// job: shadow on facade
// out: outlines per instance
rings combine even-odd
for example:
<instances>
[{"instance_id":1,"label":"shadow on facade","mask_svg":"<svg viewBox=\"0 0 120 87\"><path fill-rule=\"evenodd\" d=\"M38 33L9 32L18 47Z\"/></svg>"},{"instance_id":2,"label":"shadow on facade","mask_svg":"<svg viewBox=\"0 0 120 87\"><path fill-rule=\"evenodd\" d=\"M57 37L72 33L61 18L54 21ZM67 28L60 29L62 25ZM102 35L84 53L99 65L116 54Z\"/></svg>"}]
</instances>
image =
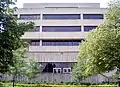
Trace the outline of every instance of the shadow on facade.
<instances>
[{"instance_id":1,"label":"shadow on facade","mask_svg":"<svg viewBox=\"0 0 120 87\"><path fill-rule=\"evenodd\" d=\"M54 68L57 66L55 64L49 63L45 66L45 67L42 72L47 73L45 72L50 73L54 72L53 71L53 67Z\"/></svg>"}]
</instances>

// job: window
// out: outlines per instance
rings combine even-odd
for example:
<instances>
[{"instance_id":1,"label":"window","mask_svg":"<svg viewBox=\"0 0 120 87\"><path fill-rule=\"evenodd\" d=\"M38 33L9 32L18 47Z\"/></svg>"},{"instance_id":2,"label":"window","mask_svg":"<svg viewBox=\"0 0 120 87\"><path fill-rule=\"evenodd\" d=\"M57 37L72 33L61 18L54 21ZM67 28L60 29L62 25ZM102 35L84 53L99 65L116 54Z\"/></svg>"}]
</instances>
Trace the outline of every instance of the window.
<instances>
[{"instance_id":1,"label":"window","mask_svg":"<svg viewBox=\"0 0 120 87\"><path fill-rule=\"evenodd\" d=\"M43 14L43 19L62 19L60 20L67 19L80 19L80 14Z\"/></svg>"},{"instance_id":2,"label":"window","mask_svg":"<svg viewBox=\"0 0 120 87\"><path fill-rule=\"evenodd\" d=\"M83 19L104 19L104 15L102 14L83 14Z\"/></svg>"},{"instance_id":3,"label":"window","mask_svg":"<svg viewBox=\"0 0 120 87\"><path fill-rule=\"evenodd\" d=\"M40 26L35 26L33 30L33 32L39 32L40 30Z\"/></svg>"},{"instance_id":4,"label":"window","mask_svg":"<svg viewBox=\"0 0 120 87\"><path fill-rule=\"evenodd\" d=\"M53 73L57 73L57 70L55 69L53 69Z\"/></svg>"},{"instance_id":5,"label":"window","mask_svg":"<svg viewBox=\"0 0 120 87\"><path fill-rule=\"evenodd\" d=\"M31 42L31 46L39 46L40 44L40 40L32 40Z\"/></svg>"},{"instance_id":6,"label":"window","mask_svg":"<svg viewBox=\"0 0 120 87\"><path fill-rule=\"evenodd\" d=\"M63 73L71 73L71 68L63 68Z\"/></svg>"},{"instance_id":7,"label":"window","mask_svg":"<svg viewBox=\"0 0 120 87\"><path fill-rule=\"evenodd\" d=\"M63 69L63 72L66 73L68 71L65 69Z\"/></svg>"},{"instance_id":8,"label":"window","mask_svg":"<svg viewBox=\"0 0 120 87\"><path fill-rule=\"evenodd\" d=\"M53 73L61 73L61 68L53 68Z\"/></svg>"},{"instance_id":9,"label":"window","mask_svg":"<svg viewBox=\"0 0 120 87\"><path fill-rule=\"evenodd\" d=\"M70 73L71 72L71 68L68 68L68 72Z\"/></svg>"},{"instance_id":10,"label":"window","mask_svg":"<svg viewBox=\"0 0 120 87\"><path fill-rule=\"evenodd\" d=\"M84 26L84 31L89 31L96 28L98 26Z\"/></svg>"},{"instance_id":11,"label":"window","mask_svg":"<svg viewBox=\"0 0 120 87\"><path fill-rule=\"evenodd\" d=\"M81 31L81 26L43 26L42 29L43 32L76 32Z\"/></svg>"},{"instance_id":12,"label":"window","mask_svg":"<svg viewBox=\"0 0 120 87\"><path fill-rule=\"evenodd\" d=\"M40 14L21 14L20 17L20 19L27 20L33 20L40 19Z\"/></svg>"},{"instance_id":13,"label":"window","mask_svg":"<svg viewBox=\"0 0 120 87\"><path fill-rule=\"evenodd\" d=\"M61 69L58 69L58 73L61 73Z\"/></svg>"},{"instance_id":14,"label":"window","mask_svg":"<svg viewBox=\"0 0 120 87\"><path fill-rule=\"evenodd\" d=\"M54 41L56 40L51 41L53 40L48 41L50 40L43 40L42 42L42 46L79 46L79 45L81 41L82 40L62 40L60 41L58 40Z\"/></svg>"}]
</instances>

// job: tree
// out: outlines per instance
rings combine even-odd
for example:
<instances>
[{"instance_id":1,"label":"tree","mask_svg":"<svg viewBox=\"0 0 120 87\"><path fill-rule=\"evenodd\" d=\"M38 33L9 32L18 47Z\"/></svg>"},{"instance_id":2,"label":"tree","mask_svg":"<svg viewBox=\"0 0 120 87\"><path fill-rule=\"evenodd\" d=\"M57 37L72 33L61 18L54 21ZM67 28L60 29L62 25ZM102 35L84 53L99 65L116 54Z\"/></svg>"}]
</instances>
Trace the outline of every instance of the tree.
<instances>
[{"instance_id":1,"label":"tree","mask_svg":"<svg viewBox=\"0 0 120 87\"><path fill-rule=\"evenodd\" d=\"M84 67L81 63L83 62L81 62L76 64L75 65L72 71L72 77L73 75L72 81L75 82L80 82L82 78L83 79L85 76L83 72L83 71L85 67L85 65Z\"/></svg>"},{"instance_id":2,"label":"tree","mask_svg":"<svg viewBox=\"0 0 120 87\"><path fill-rule=\"evenodd\" d=\"M80 50L78 58L77 68L79 68L79 74L81 74L84 78L84 76L88 76L96 74L102 74L103 72L107 72L116 68L119 69L120 69L120 2L119 0L117 1L118 0L111 2L109 5L108 10L106 14L106 18L103 24L100 25L95 29L88 33L88 36L85 41L81 43L80 48ZM82 66L84 65L84 70ZM83 61L84 59L84 63Z\"/></svg>"},{"instance_id":3,"label":"tree","mask_svg":"<svg viewBox=\"0 0 120 87\"><path fill-rule=\"evenodd\" d=\"M27 56L27 52L28 52L27 48L22 46L23 47L21 47L13 52L14 56L13 54L14 61L12 62L14 62L14 66L11 66L9 71L8 72L9 75L12 75L13 79L13 87L15 87L15 84L17 76L21 76L22 75L26 76L30 79L34 78L36 75L40 73L40 66L37 62L33 60L28 58Z\"/></svg>"},{"instance_id":4,"label":"tree","mask_svg":"<svg viewBox=\"0 0 120 87\"><path fill-rule=\"evenodd\" d=\"M1 23L3 27L4 28L0 28L0 30L3 29L1 33L0 34L0 73L4 73L8 71L10 66L14 66L14 62L12 61L14 61L13 54L14 50L16 50L22 46L20 45L24 45L24 41L19 38L25 33L25 32L30 30L34 28L33 27L34 23L30 22L22 23L18 23L16 18L14 17L13 16L13 10L9 9L9 5L11 4L11 0L3 0L0 2L0 6L2 1L6 2L9 1L9 3L6 3L8 4L8 8L6 9L4 9L4 5L6 4L1 4L3 5L3 8L0 8L0 19L6 19L4 20L0 20L2 21Z\"/></svg>"},{"instance_id":5,"label":"tree","mask_svg":"<svg viewBox=\"0 0 120 87\"><path fill-rule=\"evenodd\" d=\"M13 60L14 66L11 66L8 72L6 72L10 75L12 75L13 79L13 87L15 86L15 84L17 76L22 75L24 75L26 70L26 68L25 68L27 65L27 55L26 57L27 49L24 47L20 47L20 48L14 51L13 52Z\"/></svg>"},{"instance_id":6,"label":"tree","mask_svg":"<svg viewBox=\"0 0 120 87\"><path fill-rule=\"evenodd\" d=\"M38 73L39 75L40 73L40 64L34 60L32 59L31 58L27 64L27 68L26 66L27 70L26 68L26 74L29 80L34 79Z\"/></svg>"}]
</instances>

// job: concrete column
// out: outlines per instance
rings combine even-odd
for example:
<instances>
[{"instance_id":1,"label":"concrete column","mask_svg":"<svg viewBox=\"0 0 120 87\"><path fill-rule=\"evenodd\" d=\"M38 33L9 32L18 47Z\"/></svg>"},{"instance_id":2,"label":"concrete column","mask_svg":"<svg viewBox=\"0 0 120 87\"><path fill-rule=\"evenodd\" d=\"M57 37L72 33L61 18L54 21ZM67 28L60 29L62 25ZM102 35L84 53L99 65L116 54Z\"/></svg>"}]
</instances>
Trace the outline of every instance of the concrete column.
<instances>
[{"instance_id":1,"label":"concrete column","mask_svg":"<svg viewBox=\"0 0 120 87\"><path fill-rule=\"evenodd\" d=\"M40 14L40 20L42 20L43 14Z\"/></svg>"},{"instance_id":2,"label":"concrete column","mask_svg":"<svg viewBox=\"0 0 120 87\"><path fill-rule=\"evenodd\" d=\"M81 12L81 20L83 20L83 14Z\"/></svg>"},{"instance_id":3,"label":"concrete column","mask_svg":"<svg viewBox=\"0 0 120 87\"><path fill-rule=\"evenodd\" d=\"M81 32L84 32L84 28L82 24L81 27ZM81 20L83 20L83 14L81 12Z\"/></svg>"},{"instance_id":4,"label":"concrete column","mask_svg":"<svg viewBox=\"0 0 120 87\"><path fill-rule=\"evenodd\" d=\"M42 46L42 40L40 40L40 46Z\"/></svg>"},{"instance_id":5,"label":"concrete column","mask_svg":"<svg viewBox=\"0 0 120 87\"><path fill-rule=\"evenodd\" d=\"M40 25L40 32L42 32L42 25Z\"/></svg>"},{"instance_id":6,"label":"concrete column","mask_svg":"<svg viewBox=\"0 0 120 87\"><path fill-rule=\"evenodd\" d=\"M20 18L20 14L18 14L17 16L18 20Z\"/></svg>"},{"instance_id":7,"label":"concrete column","mask_svg":"<svg viewBox=\"0 0 120 87\"><path fill-rule=\"evenodd\" d=\"M42 32L42 25L40 23L40 32ZM40 20L42 20L43 14L40 14Z\"/></svg>"},{"instance_id":8,"label":"concrete column","mask_svg":"<svg viewBox=\"0 0 120 87\"><path fill-rule=\"evenodd\" d=\"M84 32L84 25L81 25L81 32Z\"/></svg>"}]
</instances>

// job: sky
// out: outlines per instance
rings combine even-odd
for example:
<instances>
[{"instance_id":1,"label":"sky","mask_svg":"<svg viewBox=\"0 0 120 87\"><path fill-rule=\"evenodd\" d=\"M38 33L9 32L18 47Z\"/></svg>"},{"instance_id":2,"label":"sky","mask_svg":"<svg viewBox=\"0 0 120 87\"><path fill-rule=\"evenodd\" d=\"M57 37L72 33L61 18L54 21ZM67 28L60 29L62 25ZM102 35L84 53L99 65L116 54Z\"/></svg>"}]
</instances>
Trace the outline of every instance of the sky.
<instances>
[{"instance_id":1,"label":"sky","mask_svg":"<svg viewBox=\"0 0 120 87\"><path fill-rule=\"evenodd\" d=\"M22 8L23 7L23 3L100 3L100 6L103 7L107 7L107 3L111 0L17 0L16 6L19 8Z\"/></svg>"}]
</instances>

